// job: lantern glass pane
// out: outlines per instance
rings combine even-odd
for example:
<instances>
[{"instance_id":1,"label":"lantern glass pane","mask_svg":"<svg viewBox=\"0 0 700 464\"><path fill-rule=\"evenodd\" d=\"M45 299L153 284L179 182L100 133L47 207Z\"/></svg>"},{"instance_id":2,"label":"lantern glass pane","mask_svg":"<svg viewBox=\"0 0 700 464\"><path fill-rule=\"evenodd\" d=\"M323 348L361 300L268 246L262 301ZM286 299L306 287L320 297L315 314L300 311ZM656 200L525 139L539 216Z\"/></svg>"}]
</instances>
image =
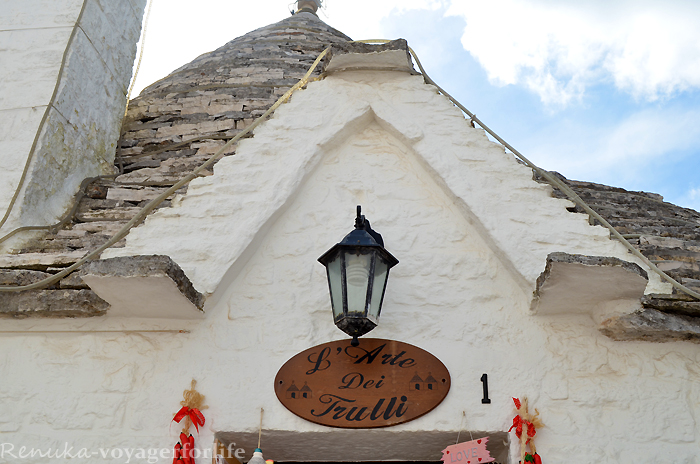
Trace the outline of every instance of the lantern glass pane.
<instances>
[{"instance_id":1,"label":"lantern glass pane","mask_svg":"<svg viewBox=\"0 0 700 464\"><path fill-rule=\"evenodd\" d=\"M370 252L365 250L345 251L345 270L347 285L347 294L348 316L353 317L360 317L364 316L367 303L367 289L370 272L371 258Z\"/></svg>"},{"instance_id":2,"label":"lantern glass pane","mask_svg":"<svg viewBox=\"0 0 700 464\"><path fill-rule=\"evenodd\" d=\"M342 279L341 268L341 257L339 252L332 261L328 262L327 267L327 272L331 296L331 300L334 319L343 313Z\"/></svg>"},{"instance_id":3,"label":"lantern glass pane","mask_svg":"<svg viewBox=\"0 0 700 464\"><path fill-rule=\"evenodd\" d=\"M374 319L375 323L379 317L384 289L389 269L388 265L384 259L377 253L375 261L374 278L369 314Z\"/></svg>"}]
</instances>

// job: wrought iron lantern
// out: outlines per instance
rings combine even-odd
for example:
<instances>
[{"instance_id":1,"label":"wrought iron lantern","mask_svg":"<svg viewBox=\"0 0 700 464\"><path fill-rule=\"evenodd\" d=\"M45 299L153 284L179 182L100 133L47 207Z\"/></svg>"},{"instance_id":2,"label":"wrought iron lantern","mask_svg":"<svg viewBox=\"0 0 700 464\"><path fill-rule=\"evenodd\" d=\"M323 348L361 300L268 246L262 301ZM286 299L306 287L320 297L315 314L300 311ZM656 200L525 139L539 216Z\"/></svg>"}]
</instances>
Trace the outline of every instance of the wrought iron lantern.
<instances>
[{"instance_id":1,"label":"wrought iron lantern","mask_svg":"<svg viewBox=\"0 0 700 464\"><path fill-rule=\"evenodd\" d=\"M385 249L381 235L372 229L369 222L361 212L361 206L357 206L357 216L354 229L341 241L321 256L318 261L326 267L334 320L337 327L344 332L353 337L352 346L358 346L358 337L367 333L377 326L390 268L398 264L398 260Z\"/></svg>"}]
</instances>

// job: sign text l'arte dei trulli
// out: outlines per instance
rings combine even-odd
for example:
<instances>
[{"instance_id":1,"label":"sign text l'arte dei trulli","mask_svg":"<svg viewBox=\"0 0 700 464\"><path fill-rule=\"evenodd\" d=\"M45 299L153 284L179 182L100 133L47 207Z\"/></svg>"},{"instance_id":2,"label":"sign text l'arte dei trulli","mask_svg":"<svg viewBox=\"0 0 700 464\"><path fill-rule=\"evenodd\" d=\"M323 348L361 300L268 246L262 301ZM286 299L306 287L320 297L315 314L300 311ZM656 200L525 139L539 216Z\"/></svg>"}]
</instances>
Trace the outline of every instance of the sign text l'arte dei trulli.
<instances>
[{"instance_id":1,"label":"sign text l'arte dei trulli","mask_svg":"<svg viewBox=\"0 0 700 464\"><path fill-rule=\"evenodd\" d=\"M280 368L275 380L275 392L282 404L295 414L307 420L327 426L346 428L368 428L389 426L411 421L434 409L446 396L450 388L450 378L448 370L440 360L426 351L412 345L392 340L361 338L359 346L351 346L351 340L341 340L318 345L295 355Z\"/></svg>"}]
</instances>

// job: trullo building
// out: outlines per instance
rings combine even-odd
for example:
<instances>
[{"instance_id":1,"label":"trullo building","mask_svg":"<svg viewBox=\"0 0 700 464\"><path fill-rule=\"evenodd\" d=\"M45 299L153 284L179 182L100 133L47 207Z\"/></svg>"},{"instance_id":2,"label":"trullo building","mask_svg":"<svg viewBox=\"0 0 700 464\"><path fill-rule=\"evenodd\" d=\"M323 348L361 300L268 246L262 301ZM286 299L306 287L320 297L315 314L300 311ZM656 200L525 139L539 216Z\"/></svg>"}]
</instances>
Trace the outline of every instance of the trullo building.
<instances>
[{"instance_id":1,"label":"trullo building","mask_svg":"<svg viewBox=\"0 0 700 464\"><path fill-rule=\"evenodd\" d=\"M301 2L297 14L238 38L180 68L133 99L122 123L126 91L145 3L141 0L51 2L11 3L3 12L3 53L16 72L2 84L2 204L8 212L1 226L0 362L0 444L4 462L63 462L64 457L17 457L22 450L85 452L75 462L138 462L173 462L154 453L173 450L183 423L171 423L193 378L204 399L198 406L206 421L194 434L199 463L208 462L216 440L243 463L251 458L260 438L265 457L279 462L440 461L447 446L488 437L488 452L497 462L514 464L521 459L521 443L512 430L516 397L542 420L534 438L539 456L546 463L694 463L700 451L700 304L691 294L700 291L700 213L663 202L657 195L553 177L534 170L495 142L418 71L403 40L377 45L356 43L315 16L315 2ZM371 312L382 302L380 324L355 344L334 326L333 312L352 305L358 280ZM357 230L371 251L356 251L350 239L328 260L331 296L325 267L316 260L354 228L357 204L384 246L359 217ZM311 78L268 116L264 113L311 69ZM181 186L177 184L223 148L221 159ZM380 270L384 249L399 261L390 271ZM565 198L568 185L592 210ZM367 272L352 259L373 256ZM444 459L470 463L467 451ZM657 273L656 266L676 280L675 288Z\"/></svg>"}]
</instances>

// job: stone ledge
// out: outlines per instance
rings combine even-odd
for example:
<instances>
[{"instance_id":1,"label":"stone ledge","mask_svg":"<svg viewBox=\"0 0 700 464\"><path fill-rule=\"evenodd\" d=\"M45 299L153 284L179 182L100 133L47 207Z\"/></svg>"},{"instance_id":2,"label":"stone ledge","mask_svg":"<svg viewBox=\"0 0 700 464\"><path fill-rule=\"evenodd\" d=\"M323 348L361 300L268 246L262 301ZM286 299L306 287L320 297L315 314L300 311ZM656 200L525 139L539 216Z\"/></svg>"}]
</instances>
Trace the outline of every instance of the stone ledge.
<instances>
[{"instance_id":1,"label":"stone ledge","mask_svg":"<svg viewBox=\"0 0 700 464\"><path fill-rule=\"evenodd\" d=\"M413 66L406 39L397 39L386 43L377 45L361 43L337 43L333 44L323 69L325 73L333 73L357 70L390 71L399 71L417 74Z\"/></svg>"},{"instance_id":2,"label":"stone ledge","mask_svg":"<svg viewBox=\"0 0 700 464\"><path fill-rule=\"evenodd\" d=\"M674 295L654 294L645 295L641 301L643 307L661 311L665 313L674 314L692 317L700 317L700 302L688 295L679 293Z\"/></svg>"},{"instance_id":3,"label":"stone ledge","mask_svg":"<svg viewBox=\"0 0 700 464\"><path fill-rule=\"evenodd\" d=\"M545 269L537 279L533 312L537 314L557 314L590 313L597 310L608 301L627 301L638 306L639 299L643 296L648 280L647 272L636 264L613 257L589 256L556 252L548 254Z\"/></svg>"},{"instance_id":4,"label":"stone ledge","mask_svg":"<svg viewBox=\"0 0 700 464\"><path fill-rule=\"evenodd\" d=\"M147 256L135 256L119 257L93 261L87 264L80 273L82 280L96 293L111 305L110 315L130 317L189 319L201 317L204 300L203 295L196 290L189 279L182 270L170 257L161 255L151 255Z\"/></svg>"},{"instance_id":5,"label":"stone ledge","mask_svg":"<svg viewBox=\"0 0 700 464\"><path fill-rule=\"evenodd\" d=\"M65 290L35 290L13 293L7 293L0 295L0 318L7 318L22 319L31 317L46 318L81 318L105 315L110 304L100 298L92 290Z\"/></svg>"},{"instance_id":6,"label":"stone ledge","mask_svg":"<svg viewBox=\"0 0 700 464\"><path fill-rule=\"evenodd\" d=\"M580 264L590 266L605 266L612 267L616 266L638 275L648 280L648 275L646 271L636 264L613 257L589 256L584 255L572 254L561 252L555 252L549 254L547 258L547 264L545 270L538 280L538 288L540 285L540 279L546 278L546 273L551 269L551 265L556 262L561 263L569 263Z\"/></svg>"},{"instance_id":7,"label":"stone ledge","mask_svg":"<svg viewBox=\"0 0 700 464\"><path fill-rule=\"evenodd\" d=\"M700 318L665 313L655 309L645 308L645 309L628 314L611 318L603 322L599 330L605 335L615 340L622 341L647 341L658 342L689 341L700 344Z\"/></svg>"}]
</instances>

